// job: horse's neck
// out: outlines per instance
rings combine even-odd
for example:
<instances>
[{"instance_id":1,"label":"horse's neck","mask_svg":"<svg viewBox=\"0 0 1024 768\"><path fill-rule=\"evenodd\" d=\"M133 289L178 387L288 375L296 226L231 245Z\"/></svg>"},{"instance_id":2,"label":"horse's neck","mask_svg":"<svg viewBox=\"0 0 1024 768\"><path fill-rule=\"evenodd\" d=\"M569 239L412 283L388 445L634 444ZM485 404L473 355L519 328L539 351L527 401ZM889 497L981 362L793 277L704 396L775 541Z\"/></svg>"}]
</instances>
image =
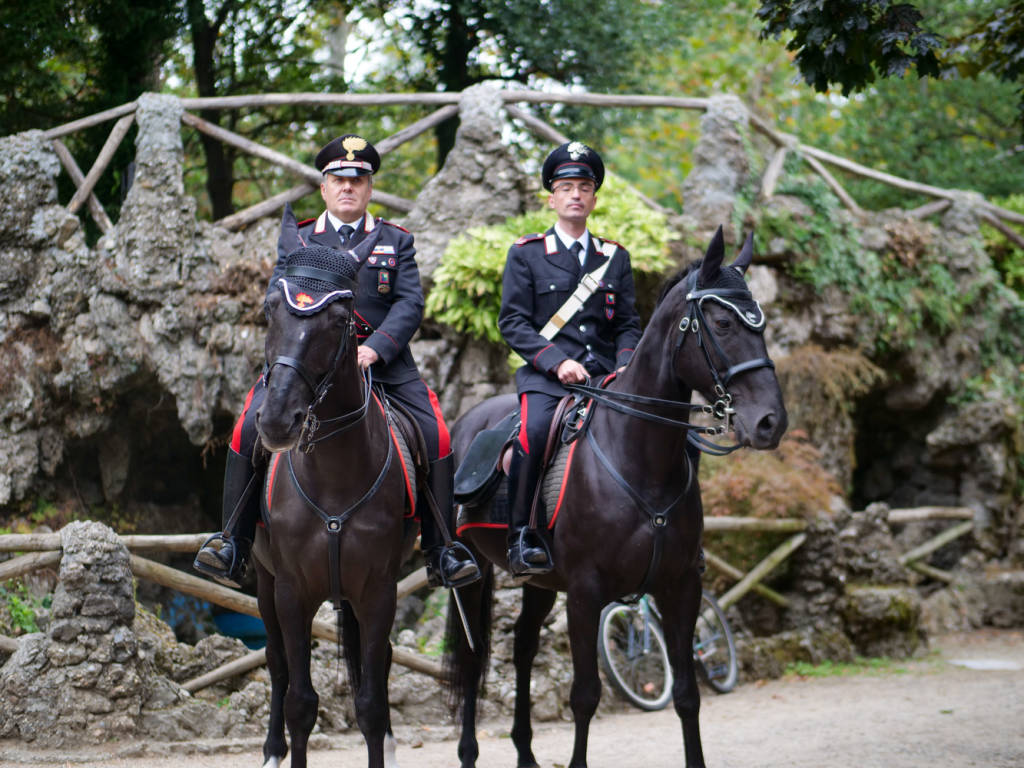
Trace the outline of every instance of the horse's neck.
<instances>
[{"instance_id":1,"label":"horse's neck","mask_svg":"<svg viewBox=\"0 0 1024 768\"><path fill-rule=\"evenodd\" d=\"M677 479L685 479L683 468L687 430L683 427L660 424L622 413L605 406L598 406L591 424L602 450L626 472L634 473L646 483L669 486ZM628 366L609 386L609 390L676 402L688 402L690 394L677 379L672 369L673 363L674 341L670 329L658 328L653 321L641 340ZM690 413L682 409L626 404L630 407L681 421L690 421ZM669 324L662 318L662 325Z\"/></svg>"}]
</instances>

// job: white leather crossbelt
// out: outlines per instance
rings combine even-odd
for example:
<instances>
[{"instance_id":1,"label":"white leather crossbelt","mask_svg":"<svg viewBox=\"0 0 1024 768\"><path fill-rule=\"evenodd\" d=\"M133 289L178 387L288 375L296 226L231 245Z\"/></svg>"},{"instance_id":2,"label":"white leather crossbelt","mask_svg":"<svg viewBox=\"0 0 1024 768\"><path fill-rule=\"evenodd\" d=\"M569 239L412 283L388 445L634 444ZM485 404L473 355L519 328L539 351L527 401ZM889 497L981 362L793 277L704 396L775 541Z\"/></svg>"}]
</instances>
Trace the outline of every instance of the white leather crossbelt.
<instances>
[{"instance_id":1,"label":"white leather crossbelt","mask_svg":"<svg viewBox=\"0 0 1024 768\"><path fill-rule=\"evenodd\" d=\"M602 254L606 257L606 261L590 273L584 273L572 294L555 313L540 331L540 335L550 341L572 318L600 285L602 279L612 261L617 245L612 242L604 241L601 247Z\"/></svg>"}]
</instances>

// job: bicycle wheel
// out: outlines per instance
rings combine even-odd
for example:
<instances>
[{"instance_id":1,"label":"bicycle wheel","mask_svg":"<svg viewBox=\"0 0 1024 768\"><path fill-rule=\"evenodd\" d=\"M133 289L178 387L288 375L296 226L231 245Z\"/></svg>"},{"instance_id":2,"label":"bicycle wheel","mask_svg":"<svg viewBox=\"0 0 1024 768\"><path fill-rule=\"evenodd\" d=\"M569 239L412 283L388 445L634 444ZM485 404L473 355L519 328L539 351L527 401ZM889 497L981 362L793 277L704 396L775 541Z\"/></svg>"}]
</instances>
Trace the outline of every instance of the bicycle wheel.
<instances>
[{"instance_id":1,"label":"bicycle wheel","mask_svg":"<svg viewBox=\"0 0 1024 768\"><path fill-rule=\"evenodd\" d=\"M630 702L641 709L652 711L664 708L671 699L673 678L664 637L655 617L649 612L645 623L645 612L639 608L619 603L611 603L602 611L598 641L599 654L611 684Z\"/></svg>"},{"instance_id":2,"label":"bicycle wheel","mask_svg":"<svg viewBox=\"0 0 1024 768\"><path fill-rule=\"evenodd\" d=\"M694 637L694 656L700 676L718 693L727 693L735 687L738 675L737 659L734 638L723 611L714 598L708 592L703 592L700 612L697 618Z\"/></svg>"}]
</instances>

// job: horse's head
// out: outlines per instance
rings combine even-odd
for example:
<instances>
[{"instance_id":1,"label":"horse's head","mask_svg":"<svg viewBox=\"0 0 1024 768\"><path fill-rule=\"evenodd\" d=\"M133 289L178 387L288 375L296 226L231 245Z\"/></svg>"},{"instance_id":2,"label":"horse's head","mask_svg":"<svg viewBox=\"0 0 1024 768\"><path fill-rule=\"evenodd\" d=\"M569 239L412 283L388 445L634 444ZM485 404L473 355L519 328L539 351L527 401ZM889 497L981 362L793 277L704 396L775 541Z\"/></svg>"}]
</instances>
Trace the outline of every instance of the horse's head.
<instances>
[{"instance_id":1,"label":"horse's head","mask_svg":"<svg viewBox=\"0 0 1024 768\"><path fill-rule=\"evenodd\" d=\"M753 236L749 234L739 255L731 265L724 266L724 240L720 226L703 259L679 276L677 283L663 294L664 303L671 309L679 332L675 337L673 366L679 380L708 400L718 418L730 418L739 444L760 449L776 448L785 431L788 421L779 384L764 341L765 318L760 306L753 298L744 278L753 256Z\"/></svg>"},{"instance_id":2,"label":"horse's head","mask_svg":"<svg viewBox=\"0 0 1024 768\"><path fill-rule=\"evenodd\" d=\"M290 450L298 443L312 413L312 408L320 403L337 379L346 369L355 367L356 340L352 315L358 265L347 253L319 246L295 249L287 257L284 274L266 300L265 309L268 320L268 329L265 348L268 367L266 371L267 395L256 416L256 424L265 447L272 451Z\"/></svg>"}]
</instances>

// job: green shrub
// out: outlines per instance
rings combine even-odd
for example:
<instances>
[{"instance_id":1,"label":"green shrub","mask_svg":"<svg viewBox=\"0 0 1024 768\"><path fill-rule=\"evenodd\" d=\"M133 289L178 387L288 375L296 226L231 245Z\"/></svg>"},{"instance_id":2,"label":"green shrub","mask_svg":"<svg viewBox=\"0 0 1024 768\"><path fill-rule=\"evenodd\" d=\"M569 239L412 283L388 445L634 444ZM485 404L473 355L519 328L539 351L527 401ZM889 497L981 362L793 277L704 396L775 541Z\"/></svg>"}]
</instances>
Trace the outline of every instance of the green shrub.
<instances>
[{"instance_id":1,"label":"green shrub","mask_svg":"<svg viewBox=\"0 0 1024 768\"><path fill-rule=\"evenodd\" d=\"M544 232L555 222L555 214L544 205L541 209L508 219L501 224L470 229L450 242L433 277L434 284L426 303L426 315L472 337L502 343L497 321L501 299L502 276L509 247L524 234ZM595 235L617 241L629 250L634 272L659 273L669 269L668 242L678 236L669 227L666 216L650 209L616 176L608 173L598 195L598 203L588 222L588 227Z\"/></svg>"},{"instance_id":2,"label":"green shrub","mask_svg":"<svg viewBox=\"0 0 1024 768\"><path fill-rule=\"evenodd\" d=\"M40 632L36 619L37 610L48 608L52 598L48 595L42 599L35 598L30 595L23 584L13 579L0 588L0 628L4 634L19 635Z\"/></svg>"}]
</instances>

